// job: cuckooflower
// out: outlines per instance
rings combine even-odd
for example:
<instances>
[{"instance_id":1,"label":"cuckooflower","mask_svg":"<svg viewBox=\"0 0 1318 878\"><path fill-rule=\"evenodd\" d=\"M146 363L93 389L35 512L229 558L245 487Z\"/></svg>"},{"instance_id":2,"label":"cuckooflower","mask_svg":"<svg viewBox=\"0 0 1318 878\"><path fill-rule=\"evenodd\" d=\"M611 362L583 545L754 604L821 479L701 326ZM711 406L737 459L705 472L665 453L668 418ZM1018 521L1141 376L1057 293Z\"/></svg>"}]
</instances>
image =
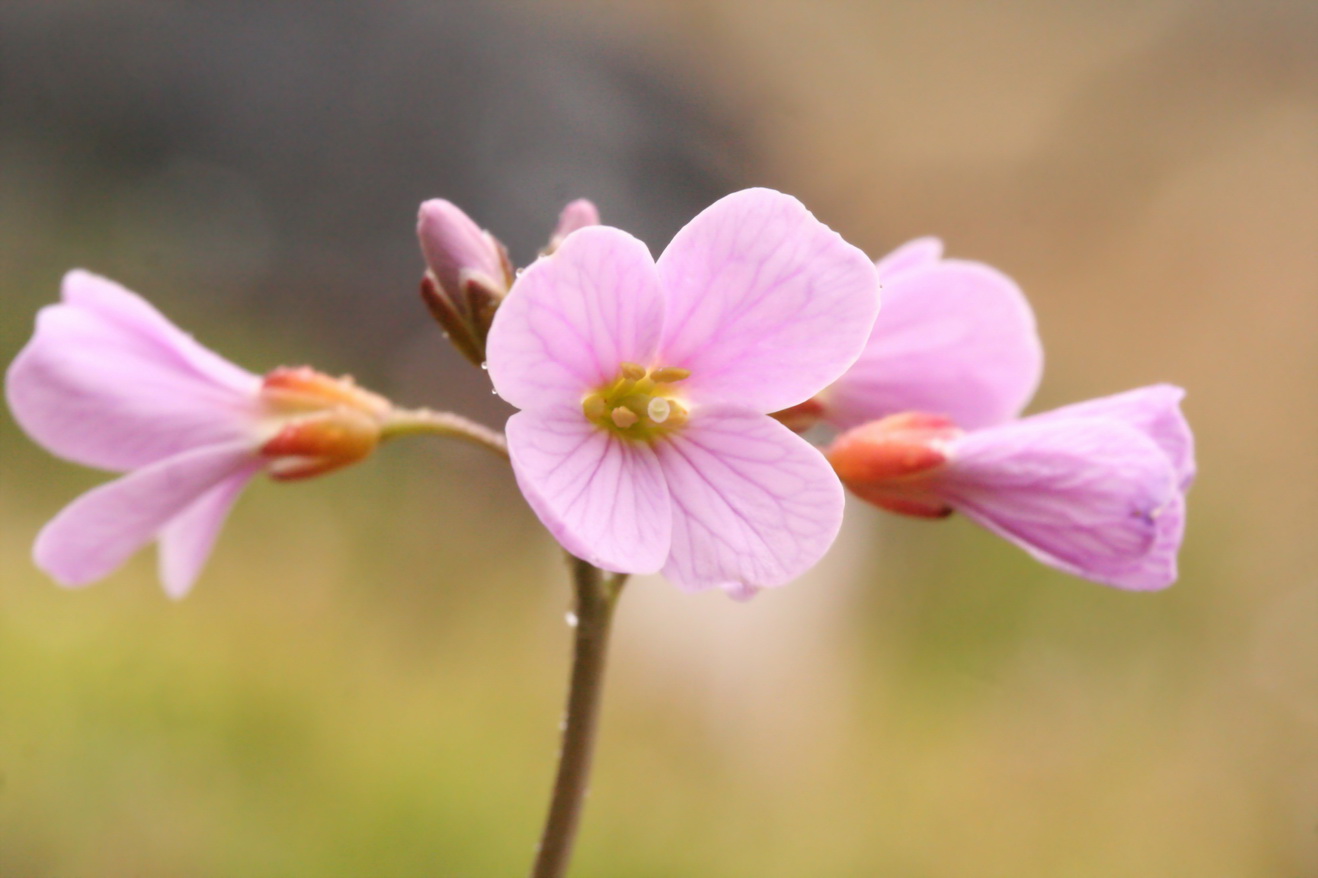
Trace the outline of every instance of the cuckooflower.
<instances>
[{"instance_id":1,"label":"cuckooflower","mask_svg":"<svg viewBox=\"0 0 1318 878\"><path fill-rule=\"evenodd\" d=\"M820 418L846 430L825 452L845 484L857 495L887 510L934 519L959 511L1048 564L1078 576L1126 589L1157 589L1174 583L1185 518L1185 494L1194 478L1193 439L1179 406L1184 391L1168 385L1151 386L1014 421L1038 384L1042 360L1031 311L1014 283L993 269L976 263L940 260L941 243L920 238L878 262L886 304L858 364L818 397L782 415L786 422L801 428Z\"/></svg>"},{"instance_id":2,"label":"cuckooflower","mask_svg":"<svg viewBox=\"0 0 1318 878\"><path fill-rule=\"evenodd\" d=\"M681 229L656 263L643 243L617 229L600 226L579 229L521 275L497 313L488 339L488 368L497 393L520 410L507 423L507 439L518 484L542 522L569 552L607 570L631 574L660 571L687 591L719 586L738 596L785 583L819 560L837 534L843 507L842 487L819 452L766 414L803 402L842 374L861 352L878 309L878 277L869 259L815 219L796 199L770 190L752 189L722 198Z\"/></svg>"},{"instance_id":3,"label":"cuckooflower","mask_svg":"<svg viewBox=\"0 0 1318 878\"><path fill-rule=\"evenodd\" d=\"M843 482L863 499L900 514L937 518L958 511L1049 565L1078 576L1125 589L1150 590L1170 586L1177 578L1177 556L1185 528L1185 493L1194 477L1192 435L1178 407L1184 391L1169 385L1157 385L1077 404L993 427L964 432L946 417L920 413L899 414L855 428L840 435L826 452Z\"/></svg>"},{"instance_id":4,"label":"cuckooflower","mask_svg":"<svg viewBox=\"0 0 1318 878\"><path fill-rule=\"evenodd\" d=\"M168 594L179 598L190 589L206 560L230 508L247 482L262 470L283 481L324 473L368 456L375 446L390 403L373 393L306 368L278 368L262 378L240 368L198 344L138 296L110 280L82 271L72 271L64 277L61 303L40 310L35 335L10 366L6 379L6 398L17 421L30 437L54 454L76 463L128 474L88 492L61 511L40 532L33 551L36 564L62 584L77 587L105 577L152 540L159 540L160 577Z\"/></svg>"}]
</instances>

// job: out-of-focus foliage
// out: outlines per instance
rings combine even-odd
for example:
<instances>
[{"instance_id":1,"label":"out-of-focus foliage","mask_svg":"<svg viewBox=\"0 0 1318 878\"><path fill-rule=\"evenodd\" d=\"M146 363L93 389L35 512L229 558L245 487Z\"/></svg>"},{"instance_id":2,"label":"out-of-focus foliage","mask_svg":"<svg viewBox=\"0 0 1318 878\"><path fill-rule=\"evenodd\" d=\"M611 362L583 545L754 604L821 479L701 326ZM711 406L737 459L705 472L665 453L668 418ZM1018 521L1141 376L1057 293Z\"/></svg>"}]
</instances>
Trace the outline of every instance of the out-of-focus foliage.
<instances>
[{"instance_id":1,"label":"out-of-focus foliage","mask_svg":"<svg viewBox=\"0 0 1318 878\"><path fill-rule=\"evenodd\" d=\"M0 101L1 354L7 363L72 263L120 276L217 349L258 372L288 359L370 375L404 403L467 408L489 397L484 375L445 355L414 294L413 209L424 197L450 196L530 255L567 197L595 197L606 217L662 240L703 199L749 181L789 190L874 256L915 234L940 233L953 254L990 261L1018 279L1037 309L1049 359L1038 408L1162 380L1184 384L1201 454L1180 584L1155 596L1118 593L1054 573L964 522L901 522L856 504L835 553L805 580L741 606L716 595L685 597L658 579L636 579L621 604L597 770L575 872L578 876L869 876L1003 878L1306 875L1318 870L1318 405L1318 161L1318 19L1310 3L858 4L689 0L634 5L627 17L594 4L489 5L485 71L564 39L571 70L600 70L580 58L650 58L628 87L608 73L569 76L558 95L606 133L663 105L668 161L625 139L585 161L543 164L537 146L566 123L552 115L514 126L516 75L485 86L503 102L466 117L498 145L437 123L410 157L499 154L473 178L381 171L370 132L397 131L362 111L459 75L404 17L427 5L383 4L396 18L348 22L372 53L385 53L392 33L418 49L349 101L314 22L277 3L284 39L282 78L234 60L236 105L316 94L331 121L340 103L359 140L325 144L315 207L285 205L294 158L273 162L261 122L226 153L189 134L158 154L135 142L131 114L64 128L59 103L128 86L123 58L170 41L112 30L137 4L58 4L5 21L4 39L31 33L28 48L63 44L82 15L109 29L99 55L63 55L64 80L0 78L0 94L35 93L34 105ZM161 595L145 555L107 582L74 594L53 587L27 561L35 530L97 476L48 458L0 421L0 875L105 877L511 875L526 869L549 787L566 666L568 589L555 552L498 462L466 448L418 440L332 478L300 485L258 484L241 502L193 596L176 605ZM656 215L636 180L702 167L709 175ZM492 195L501 162L543 194L524 207ZM191 39L259 38L241 23L258 8L223 3L230 17ZM210 131L205 101L224 81L201 78L193 115L164 115L184 132ZM323 307L312 281L265 309L282 285L351 273ZM364 341L343 348L334 309L361 321L381 307ZM734 120L746 152L705 124L685 118ZM333 213L328 246L302 220ZM250 225L241 193L255 193L266 225ZM682 78L645 86L667 57ZM118 143L112 162L87 141ZM523 34L511 53L500 26ZM212 200L231 213L193 215Z\"/></svg>"}]
</instances>

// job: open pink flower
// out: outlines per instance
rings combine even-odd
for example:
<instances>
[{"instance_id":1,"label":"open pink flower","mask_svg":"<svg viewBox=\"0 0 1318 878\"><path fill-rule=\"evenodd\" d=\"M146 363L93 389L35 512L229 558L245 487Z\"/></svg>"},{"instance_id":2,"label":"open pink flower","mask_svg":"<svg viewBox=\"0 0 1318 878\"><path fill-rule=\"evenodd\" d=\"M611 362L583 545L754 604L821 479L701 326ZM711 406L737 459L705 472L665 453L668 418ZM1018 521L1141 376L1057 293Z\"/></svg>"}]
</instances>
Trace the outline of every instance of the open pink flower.
<instances>
[{"instance_id":1,"label":"open pink flower","mask_svg":"<svg viewBox=\"0 0 1318 878\"><path fill-rule=\"evenodd\" d=\"M841 375L861 351L878 309L877 273L866 257L814 218L797 200L774 191L755 189L728 196L701 213L678 233L656 264L645 245L618 229L599 226L579 229L521 275L497 314L489 337L488 367L497 392L521 411L508 420L507 435L517 483L544 524L570 552L607 570L631 573L663 572L684 590L722 587L739 596L787 582L818 561L838 532L843 504L841 487L820 453L766 414L800 403Z\"/></svg>"},{"instance_id":2,"label":"open pink flower","mask_svg":"<svg viewBox=\"0 0 1318 878\"><path fill-rule=\"evenodd\" d=\"M1042 361L1032 313L1013 282L982 264L939 260L941 243L925 238L900 248L879 263L885 298L884 310L857 365L820 396L790 413L790 421L801 427L818 417L846 430L826 451L843 482L858 496L891 511L933 519L958 511L1019 546L1040 561L1079 576L1122 588L1144 590L1169 586L1177 576L1177 553L1184 534L1184 499L1194 475L1193 438L1178 405L1185 392L1167 385L1148 387L1013 421L1038 384Z\"/></svg>"},{"instance_id":3,"label":"open pink flower","mask_svg":"<svg viewBox=\"0 0 1318 878\"><path fill-rule=\"evenodd\" d=\"M261 379L199 345L141 298L109 280L77 270L64 277L61 303L41 309L34 337L13 362L6 376L6 397L16 420L31 437L57 456L85 465L129 474L85 493L62 511L39 533L34 550L35 563L62 584L76 587L105 577L153 539L160 542L160 576L169 595L184 595L198 576L231 506L247 482L262 469L281 480L316 475L363 458L375 447L388 402L349 383L304 368L278 369Z\"/></svg>"}]
</instances>

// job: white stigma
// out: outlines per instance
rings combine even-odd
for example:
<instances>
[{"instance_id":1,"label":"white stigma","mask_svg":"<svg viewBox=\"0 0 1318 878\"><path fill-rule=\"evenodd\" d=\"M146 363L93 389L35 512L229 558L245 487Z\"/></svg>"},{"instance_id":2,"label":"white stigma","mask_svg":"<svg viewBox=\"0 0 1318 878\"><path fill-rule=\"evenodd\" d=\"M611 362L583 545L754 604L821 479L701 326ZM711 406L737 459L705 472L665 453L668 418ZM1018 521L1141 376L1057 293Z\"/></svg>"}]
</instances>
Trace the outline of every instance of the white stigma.
<instances>
[{"instance_id":1,"label":"white stigma","mask_svg":"<svg viewBox=\"0 0 1318 878\"><path fill-rule=\"evenodd\" d=\"M671 407L669 401L662 397L653 397L649 402L647 408L647 413L650 420L656 424L660 424L667 420L671 412Z\"/></svg>"}]
</instances>

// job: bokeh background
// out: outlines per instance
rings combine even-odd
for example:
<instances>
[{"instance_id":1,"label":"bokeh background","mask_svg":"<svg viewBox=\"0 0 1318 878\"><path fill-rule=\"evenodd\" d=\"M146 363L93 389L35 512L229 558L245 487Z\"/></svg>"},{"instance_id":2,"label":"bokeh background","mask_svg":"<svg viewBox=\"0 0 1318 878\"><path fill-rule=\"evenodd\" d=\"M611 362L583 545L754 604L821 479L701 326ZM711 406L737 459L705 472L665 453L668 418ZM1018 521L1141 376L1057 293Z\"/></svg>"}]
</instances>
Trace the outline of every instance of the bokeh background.
<instances>
[{"instance_id":1,"label":"bokeh background","mask_svg":"<svg viewBox=\"0 0 1318 878\"><path fill-rule=\"evenodd\" d=\"M1034 410L1163 380L1184 385L1201 455L1179 585L1158 595L1122 594L1046 569L964 521L908 522L856 504L834 553L804 581L739 606L717 595L684 596L656 577L635 580L621 606L597 769L574 876L1297 878L1318 873L1318 5L1302 0L807 2L732 0L529 3L17 0L0 6L0 359L11 360L67 267L85 265L141 291L202 340L255 371L300 361L353 375L402 402L460 410L496 425L506 414L482 375L449 351L417 300L416 204L447 196L531 260L563 202L582 195L658 250L685 220L718 196L749 184L783 188L875 257L914 235L940 234L954 255L988 261L1018 278L1036 308L1049 362ZM477 451L428 439L389 447L364 466L295 487L259 482L240 502L194 595L178 604L161 595L148 552L106 582L76 594L53 587L28 561L40 523L102 475L59 463L26 441L6 413L0 428L0 876L495 876L526 870L550 785L569 641L566 572L502 466Z\"/></svg>"}]
</instances>

